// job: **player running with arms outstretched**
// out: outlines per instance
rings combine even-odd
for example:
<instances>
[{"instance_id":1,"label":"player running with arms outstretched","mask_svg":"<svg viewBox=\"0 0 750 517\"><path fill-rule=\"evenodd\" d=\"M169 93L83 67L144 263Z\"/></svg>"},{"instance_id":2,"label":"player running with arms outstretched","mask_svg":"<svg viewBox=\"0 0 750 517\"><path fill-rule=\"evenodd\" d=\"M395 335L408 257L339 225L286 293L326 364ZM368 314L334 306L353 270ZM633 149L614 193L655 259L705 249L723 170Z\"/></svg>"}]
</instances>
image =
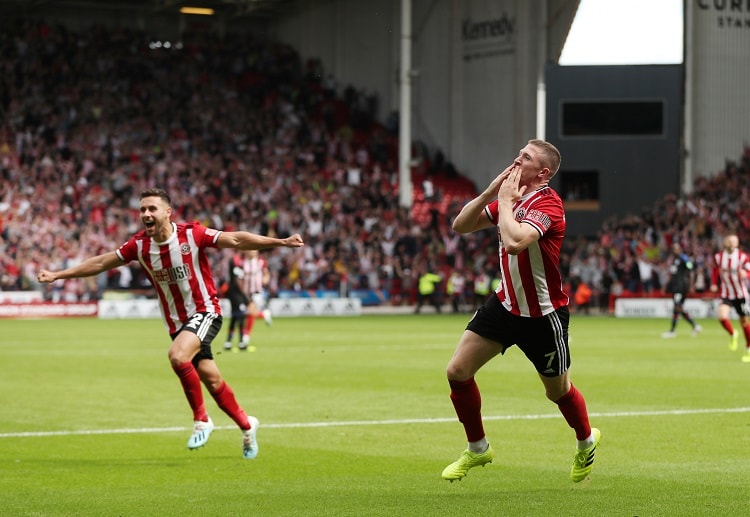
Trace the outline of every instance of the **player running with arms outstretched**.
<instances>
[{"instance_id":1,"label":"player running with arms outstretched","mask_svg":"<svg viewBox=\"0 0 750 517\"><path fill-rule=\"evenodd\" d=\"M238 403L232 390L223 378L212 356L211 343L221 328L222 318L218 295L205 250L209 248L231 248L243 250L283 247L296 248L304 245L302 238L297 234L281 239L245 232L227 232L205 227L198 223L175 223L171 221L172 210L170 196L163 189L150 189L140 193L140 217L145 229L136 234L116 250L90 258L73 267L56 272L42 269L38 274L38 282L47 283L62 279L93 276L135 260L139 261L156 292L163 317L172 341L168 354L172 368L180 380L193 414L193 432L187 443L188 449L196 449L206 444L214 427L205 407L201 384L205 385L217 404L241 429L243 456L250 460L257 456L258 446L256 438L258 419L247 415Z\"/></svg>"}]
</instances>

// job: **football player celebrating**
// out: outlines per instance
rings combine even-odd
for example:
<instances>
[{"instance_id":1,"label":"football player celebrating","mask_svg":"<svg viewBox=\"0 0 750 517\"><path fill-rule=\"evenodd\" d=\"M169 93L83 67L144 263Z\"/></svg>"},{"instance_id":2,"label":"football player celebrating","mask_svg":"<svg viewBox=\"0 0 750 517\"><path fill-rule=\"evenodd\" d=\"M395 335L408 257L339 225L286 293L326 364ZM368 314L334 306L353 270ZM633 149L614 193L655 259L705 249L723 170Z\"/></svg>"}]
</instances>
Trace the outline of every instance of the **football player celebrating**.
<instances>
[{"instance_id":1,"label":"football player celebrating","mask_svg":"<svg viewBox=\"0 0 750 517\"><path fill-rule=\"evenodd\" d=\"M248 416L236 399L233 391L223 378L212 356L211 343L221 328L222 318L218 295L205 250L209 248L231 248L239 250L262 249L280 247L298 248L304 244L299 233L282 239L240 231L227 232L205 227L198 222L174 223L171 219L172 214L171 199L165 190L154 188L143 191L140 195L140 218L145 228L133 236L116 250L86 259L78 265L59 271L39 270L38 282L47 283L62 279L88 277L119 267L137 259L156 292L162 314L172 342L168 352L169 361L180 381L193 414L193 432L187 443L189 450L205 446L214 427L205 407L201 381L219 406L242 429L242 449L244 458L253 459L258 455L257 431L259 422L254 416Z\"/></svg>"}]
</instances>

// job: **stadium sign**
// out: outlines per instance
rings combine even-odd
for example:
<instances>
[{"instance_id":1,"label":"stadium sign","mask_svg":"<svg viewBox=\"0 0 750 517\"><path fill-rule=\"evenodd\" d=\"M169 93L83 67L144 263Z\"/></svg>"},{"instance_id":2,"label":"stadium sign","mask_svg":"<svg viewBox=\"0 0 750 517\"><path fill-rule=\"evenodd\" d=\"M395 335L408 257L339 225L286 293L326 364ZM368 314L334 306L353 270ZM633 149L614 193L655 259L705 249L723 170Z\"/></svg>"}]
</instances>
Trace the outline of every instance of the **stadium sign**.
<instances>
[{"instance_id":1,"label":"stadium sign","mask_svg":"<svg viewBox=\"0 0 750 517\"><path fill-rule=\"evenodd\" d=\"M614 316L622 318L668 318L672 317L673 302L671 298L619 298L615 300ZM710 299L703 299L696 298L692 299L687 299L684 306L685 310L694 318L704 319L710 319L716 317L719 300L714 298Z\"/></svg>"}]
</instances>

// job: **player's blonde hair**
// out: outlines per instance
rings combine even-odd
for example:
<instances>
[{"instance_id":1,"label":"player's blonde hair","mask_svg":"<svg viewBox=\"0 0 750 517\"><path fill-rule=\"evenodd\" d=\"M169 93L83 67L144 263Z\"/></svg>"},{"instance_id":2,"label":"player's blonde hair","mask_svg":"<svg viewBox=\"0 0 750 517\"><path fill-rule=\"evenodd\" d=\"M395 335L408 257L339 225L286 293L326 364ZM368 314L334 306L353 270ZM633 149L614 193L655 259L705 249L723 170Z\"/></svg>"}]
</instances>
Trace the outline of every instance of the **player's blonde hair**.
<instances>
[{"instance_id":1,"label":"player's blonde hair","mask_svg":"<svg viewBox=\"0 0 750 517\"><path fill-rule=\"evenodd\" d=\"M530 139L527 144L537 147L542 151L541 156L542 164L550 170L550 179L556 174L559 169L561 161L561 155L558 149L552 144L544 140L538 139Z\"/></svg>"},{"instance_id":2,"label":"player's blonde hair","mask_svg":"<svg viewBox=\"0 0 750 517\"><path fill-rule=\"evenodd\" d=\"M739 236L735 233L728 233L724 238L723 244L725 248L734 248L739 246Z\"/></svg>"}]
</instances>

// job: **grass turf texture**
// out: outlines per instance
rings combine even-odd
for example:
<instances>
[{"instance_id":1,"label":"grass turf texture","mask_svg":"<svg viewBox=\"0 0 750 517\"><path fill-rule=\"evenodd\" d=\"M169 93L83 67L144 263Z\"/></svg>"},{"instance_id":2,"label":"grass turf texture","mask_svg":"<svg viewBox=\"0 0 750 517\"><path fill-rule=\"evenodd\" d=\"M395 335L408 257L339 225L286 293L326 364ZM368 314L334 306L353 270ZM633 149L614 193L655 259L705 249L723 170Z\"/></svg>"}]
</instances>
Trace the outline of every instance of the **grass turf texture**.
<instances>
[{"instance_id":1,"label":"grass turf texture","mask_svg":"<svg viewBox=\"0 0 750 517\"><path fill-rule=\"evenodd\" d=\"M554 405L544 398L542 384L517 348L489 363L476 377L483 394L487 434L496 451L495 462L452 484L442 480L439 473L462 452L466 440L450 404L444 369L469 316L425 315L276 319L272 328L256 325L253 341L257 352L215 356L244 409L260 418L260 456L254 461L242 460L240 433L207 395L207 406L217 428L206 447L192 452L185 447L192 423L188 406L165 356L169 340L160 321L43 320L2 322L0 394L0 502L2 515L112 515L443 516L520 515L567 516L740 515L748 509L747 480L750 476L748 386L750 367L726 348L729 338L715 321L702 321L704 333L692 339L685 323L678 325L678 339L660 339L668 321L572 317L572 378L587 399L592 423L604 432L591 480L575 485L568 478L575 438ZM226 327L214 342L215 351L223 345Z\"/></svg>"}]
</instances>

